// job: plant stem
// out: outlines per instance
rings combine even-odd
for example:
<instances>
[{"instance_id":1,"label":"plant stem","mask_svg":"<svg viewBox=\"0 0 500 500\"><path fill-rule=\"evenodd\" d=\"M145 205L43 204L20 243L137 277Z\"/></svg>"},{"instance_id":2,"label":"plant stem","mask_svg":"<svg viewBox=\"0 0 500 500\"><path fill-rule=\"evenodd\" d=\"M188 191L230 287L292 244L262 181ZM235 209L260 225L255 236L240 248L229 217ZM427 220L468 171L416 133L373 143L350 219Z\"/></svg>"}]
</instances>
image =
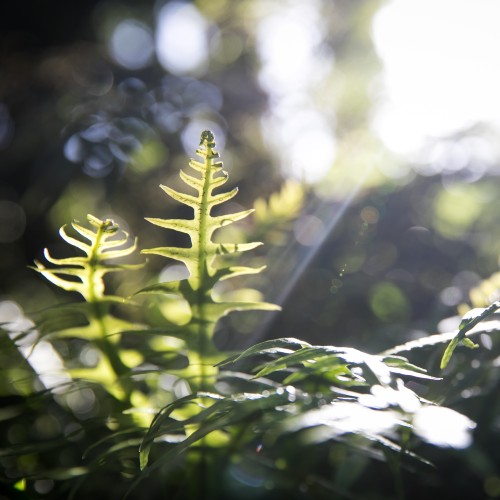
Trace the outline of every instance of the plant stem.
<instances>
[{"instance_id":1,"label":"plant stem","mask_svg":"<svg viewBox=\"0 0 500 500\"><path fill-rule=\"evenodd\" d=\"M203 179L202 199L199 213L198 248L198 275L197 304L199 318L199 325L197 335L199 365L200 387L201 390L207 390L207 375L205 366L208 348L209 333L208 328L209 323L205 316L206 290L207 286L206 282L206 273L208 273L207 250L210 243L209 238L207 238L207 221L210 209L208 205L208 199L210 187L212 160L214 153L208 141L204 139L205 153Z\"/></svg>"},{"instance_id":2,"label":"plant stem","mask_svg":"<svg viewBox=\"0 0 500 500\"><path fill-rule=\"evenodd\" d=\"M106 358L115 375L115 381L119 386L126 402L130 402L130 398L132 390L129 380L123 377L128 373L128 368L123 364L115 346L108 340L108 329L106 323L109 306L103 302L104 297L103 292L102 277L97 274L97 270L99 263L99 257L98 250L109 223L106 221L98 227L95 241L92 247L89 257L89 269L88 280L87 301L91 305L92 319L95 323L101 337L94 342L101 352Z\"/></svg>"}]
</instances>

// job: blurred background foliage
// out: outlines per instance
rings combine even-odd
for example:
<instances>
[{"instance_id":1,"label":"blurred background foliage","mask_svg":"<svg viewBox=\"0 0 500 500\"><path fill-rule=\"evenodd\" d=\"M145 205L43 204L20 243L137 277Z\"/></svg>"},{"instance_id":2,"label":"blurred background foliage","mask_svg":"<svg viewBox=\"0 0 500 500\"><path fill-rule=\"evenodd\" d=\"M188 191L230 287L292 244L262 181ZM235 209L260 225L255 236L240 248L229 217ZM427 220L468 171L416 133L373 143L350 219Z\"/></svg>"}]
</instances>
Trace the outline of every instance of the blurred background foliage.
<instances>
[{"instance_id":1,"label":"blurred background foliage","mask_svg":"<svg viewBox=\"0 0 500 500\"><path fill-rule=\"evenodd\" d=\"M173 202L168 205L157 186L161 183L179 187L178 171L193 154L201 129L213 129L232 184L240 187L236 204L257 209L252 220L232 229L231 237L251 241L257 238L266 243L252 259L266 261L269 270L249 281L270 301L283 305L283 312L268 318L245 313L223 319L216 336L221 347L234 350L271 337L296 337L321 344L350 345L373 353L434 332L452 330L457 324L456 313L498 299L498 233L500 154L497 125L485 115L484 121L471 112L468 122L439 134L430 130L413 150L395 147L384 128L390 66L382 39L388 16L406 2L335 0L198 0L194 2L105 0L55 2L4 3L0 8L0 258L2 321L26 321L16 303L29 313L57 301L56 292L27 267L49 246L58 257L64 254L56 233L59 227L73 219L84 220L87 213L117 220L124 229L139 237L140 248L160 245L158 233L142 220L147 216L174 217L187 215ZM457 478L457 462L481 494L500 498L499 439L497 388L499 384L496 339L484 337L482 350L458 355L449 370L447 403L457 401L462 412L479 421L478 444L454 460L448 474ZM121 295L129 295L163 271L161 260L152 258L134 280L113 283ZM450 68L446 60L438 70L430 64L427 72L410 74L415 102L430 82L437 82ZM410 66L415 53L401 33L411 28L397 17L395 31ZM418 362L436 373L441 352L427 352ZM410 112L396 127L401 136L422 118ZM483 90L479 84L454 105L466 109ZM436 84L437 97L445 103L449 89ZM443 121L444 108L427 115L429 121ZM486 81L485 67L464 68ZM464 10L447 3L451 19ZM22 394L25 388L3 388L7 393ZM452 56L467 58L462 46ZM51 427L40 422L41 435Z\"/></svg>"}]
</instances>

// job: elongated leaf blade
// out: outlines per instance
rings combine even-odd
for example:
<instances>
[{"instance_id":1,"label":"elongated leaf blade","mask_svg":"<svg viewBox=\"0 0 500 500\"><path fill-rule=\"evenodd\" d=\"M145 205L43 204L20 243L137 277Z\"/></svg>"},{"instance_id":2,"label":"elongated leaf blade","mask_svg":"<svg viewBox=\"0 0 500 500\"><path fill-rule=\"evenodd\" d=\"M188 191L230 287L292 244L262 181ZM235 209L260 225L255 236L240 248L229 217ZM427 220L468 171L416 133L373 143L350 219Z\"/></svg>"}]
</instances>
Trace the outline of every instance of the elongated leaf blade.
<instances>
[{"instance_id":1,"label":"elongated leaf blade","mask_svg":"<svg viewBox=\"0 0 500 500\"><path fill-rule=\"evenodd\" d=\"M189 206L195 209L199 204L198 198L184 193L181 193L165 185L160 185L161 189L167 193L170 197L179 202Z\"/></svg>"},{"instance_id":2,"label":"elongated leaf blade","mask_svg":"<svg viewBox=\"0 0 500 500\"><path fill-rule=\"evenodd\" d=\"M196 234L198 230L197 224L195 220L185 219L168 219L150 218L146 218L147 221L158 226L168 229L179 231L190 235L192 234Z\"/></svg>"},{"instance_id":3,"label":"elongated leaf blade","mask_svg":"<svg viewBox=\"0 0 500 500\"><path fill-rule=\"evenodd\" d=\"M249 357L265 354L283 353L284 352L288 353L293 352L297 349L311 346L309 343L295 338L281 338L279 339L269 340L257 344L247 349L240 354L227 359L219 363L218 366L224 366Z\"/></svg>"}]
</instances>

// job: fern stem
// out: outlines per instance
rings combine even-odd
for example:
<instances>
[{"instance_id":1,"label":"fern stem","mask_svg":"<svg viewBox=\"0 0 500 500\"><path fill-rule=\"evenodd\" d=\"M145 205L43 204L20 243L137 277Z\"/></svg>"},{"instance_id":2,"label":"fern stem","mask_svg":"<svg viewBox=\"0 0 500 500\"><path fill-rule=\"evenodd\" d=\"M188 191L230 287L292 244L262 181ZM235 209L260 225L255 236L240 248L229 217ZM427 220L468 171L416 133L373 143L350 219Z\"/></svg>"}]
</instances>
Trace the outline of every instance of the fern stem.
<instances>
[{"instance_id":1,"label":"fern stem","mask_svg":"<svg viewBox=\"0 0 500 500\"><path fill-rule=\"evenodd\" d=\"M199 210L198 249L198 259L197 278L198 282L197 297L197 305L199 316L198 338L197 340L198 348L200 387L201 390L208 390L208 383L206 369L206 360L208 348L207 342L209 339L208 323L205 313L205 307L206 301L205 294L207 289L206 280L206 273L208 273L207 250L210 243L207 229L208 227L207 222L209 215L210 208L208 202L209 197L211 193L211 170L213 158L219 155L213 151L211 144L215 145L213 136L203 138L202 145L205 147L202 198L201 205Z\"/></svg>"},{"instance_id":2,"label":"fern stem","mask_svg":"<svg viewBox=\"0 0 500 500\"><path fill-rule=\"evenodd\" d=\"M211 242L207 230L207 220L210 215L210 209L208 201L211 193L211 180L212 174L211 170L213 157L218 157L218 154L214 152L211 145L215 145L213 134L202 136L202 140L201 144L205 147L202 196L199 214L198 247L198 288L196 293L197 299L197 307L199 316L198 337L197 341L198 347L198 351L197 356L199 360L199 390L204 391L209 389L209 384L207 378L206 366L207 360L207 342L210 341L208 328L210 324L207 320L205 313L205 309L206 299L205 295L208 288L206 281L208 271L207 254L208 246ZM197 498L205 500L208 496L209 484L210 480L206 449L206 440L204 437L200 442L201 447L200 468L200 490Z\"/></svg>"},{"instance_id":3,"label":"fern stem","mask_svg":"<svg viewBox=\"0 0 500 500\"><path fill-rule=\"evenodd\" d=\"M98 252L104 235L113 223L107 220L98 226L95 240L92 246L89 258L88 292L87 301L91 304L92 318L95 322L98 330L100 334L100 338L94 341L95 344L106 358L115 375L116 381L123 393L126 401L129 402L132 390L129 381L123 377L128 373L127 367L123 364L115 346L108 340L108 329L106 323L109 306L103 302L103 294L102 277L96 275L99 262L99 256Z\"/></svg>"}]
</instances>

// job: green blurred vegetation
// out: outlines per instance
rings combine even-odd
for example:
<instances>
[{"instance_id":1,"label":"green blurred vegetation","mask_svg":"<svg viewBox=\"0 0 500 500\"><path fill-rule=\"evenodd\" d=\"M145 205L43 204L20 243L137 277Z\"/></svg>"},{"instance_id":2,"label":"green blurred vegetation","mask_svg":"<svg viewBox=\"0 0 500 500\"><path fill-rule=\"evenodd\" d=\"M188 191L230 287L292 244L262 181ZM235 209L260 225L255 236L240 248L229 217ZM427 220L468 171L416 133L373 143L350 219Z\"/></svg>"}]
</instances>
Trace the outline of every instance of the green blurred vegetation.
<instances>
[{"instance_id":1,"label":"green blurred vegetation","mask_svg":"<svg viewBox=\"0 0 500 500\"><path fill-rule=\"evenodd\" d=\"M202 129L216 131L231 186L241 189L228 213L255 206L254 217L226 229L224 237L233 242L264 241L243 264L269 267L264 273L247 278L244 284L260 292L250 298L278 303L284 311L268 316L241 313L221 319L214 334L218 349L235 351L267 339L294 337L319 345L344 345L375 353L433 334L452 331L466 310L499 300L498 157L488 163L473 154L465 155L456 169L454 147L494 136L485 124L477 124L450 137L430 140L418 159L400 157L387 149L371 126L381 97L381 65L372 43L372 23L385 1L319 0L313 2L234 0L175 2L93 0L89 2L18 3L11 13L1 11L0 65L0 323L15 321L20 338L2 336L1 365L8 368L1 380L3 420L23 415L1 431L1 448L36 443L46 449L44 466L78 477L86 444L104 439L115 424L81 426L123 411L123 400L110 398L102 388L82 386L68 395L54 397L26 359L37 328L31 321L44 308L69 300L28 268L47 246L56 257L71 257L57 234L59 227L74 220L84 222L88 213L114 221L139 240L141 248L186 245L183 235L160 236L144 217L186 218L186 208L164 198L159 183L183 190L177 173L196 146ZM424 455L437 465L437 473L423 471L419 477L404 473L408 498L436 495L458 498L500 498L497 339L486 332L479 337L480 350L457 350L439 383L409 385L422 397L452 406L478 423L471 448L450 453L424 446ZM328 462L348 488L356 479L355 469L380 487L380 499L393 493L393 479L359 457L331 448ZM177 339L155 339L139 356L133 334L121 340L128 351L124 365L136 366L145 361L183 368ZM120 296L128 297L159 276L180 271L153 257L142 271L111 276L107 282ZM96 365L96 352L79 344L54 341L44 348L74 362L73 370ZM185 302L172 298L150 309L148 321L155 326L169 319L183 323L179 310L186 312ZM437 376L441 351L434 346L414 351L410 360ZM17 459L2 455L4 475L19 466L28 476L43 460L28 453ZM132 475L139 436L132 434L121 464ZM51 481L37 478L36 496L65 498L67 491L54 491ZM289 49L271 37L279 26L288 27L299 43ZM115 305L111 312L132 322L140 322L140 307L124 311ZM175 397L185 396L183 385L166 374L157 387L177 386ZM247 294L239 283L220 288L222 294ZM186 31L174 44L169 34L177 25ZM233 485L250 483L243 466ZM97 484L110 484L108 476L93 476ZM272 495L249 488L242 495ZM158 408L171 401L156 395ZM353 479L339 464L352 468ZM275 47L273 60L265 47ZM12 489L5 496L23 495Z\"/></svg>"}]
</instances>

